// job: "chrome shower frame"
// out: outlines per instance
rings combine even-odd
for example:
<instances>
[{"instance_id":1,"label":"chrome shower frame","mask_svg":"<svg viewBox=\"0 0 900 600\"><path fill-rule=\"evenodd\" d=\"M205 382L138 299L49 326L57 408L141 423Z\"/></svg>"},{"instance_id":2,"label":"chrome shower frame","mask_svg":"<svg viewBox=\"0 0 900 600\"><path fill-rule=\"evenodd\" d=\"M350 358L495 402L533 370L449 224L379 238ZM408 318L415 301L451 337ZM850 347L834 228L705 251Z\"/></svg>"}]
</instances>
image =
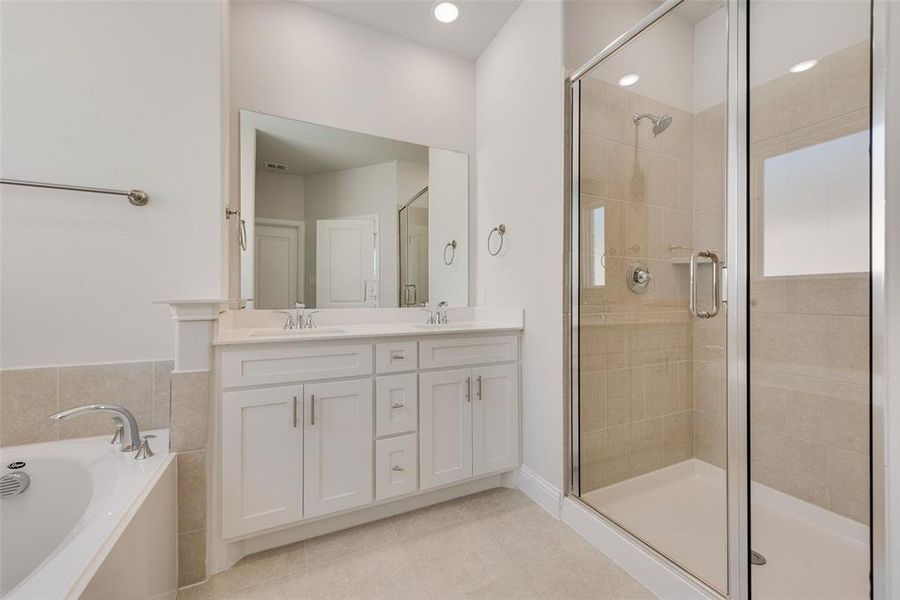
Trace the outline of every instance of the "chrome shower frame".
<instances>
[{"instance_id":1,"label":"chrome shower frame","mask_svg":"<svg viewBox=\"0 0 900 600\"><path fill-rule=\"evenodd\" d=\"M589 509L608 526L655 558L673 574L692 585L701 596L744 600L750 597L749 493L747 373L748 272L747 268L748 118L747 69L748 33L747 0L729 0L727 6L727 128L726 237L730 272L727 281L727 368L728 378L727 401L728 427L727 446L728 594L724 596L657 550L592 507L580 501L579 411L580 201L579 149L581 80L593 69L682 4L686 0L668 0L568 77L570 148L569 154L570 192L569 298L570 304L568 396L568 447L571 460L567 496Z\"/></svg>"},{"instance_id":2,"label":"chrome shower frame","mask_svg":"<svg viewBox=\"0 0 900 600\"><path fill-rule=\"evenodd\" d=\"M900 261L889 262L887 257L900 252L900 239L892 243L888 233L892 225L900 230L900 213L894 215L887 201L889 188L895 198L900 198L900 178L891 181L888 175L888 152L894 162L900 154L900 111L887 102L889 92L900 95L900 75L891 80L887 74L900 63L900 45L888 46L889 32L900 36L900 4L892 0L872 0L871 205L871 345L872 407L871 420L872 510L871 543L872 565L872 597L880 599L900 596L900 406L889 407L888 397L900 398L900 378L888 379L888 372L900 373L900 307L895 299L900 295ZM728 0L728 51L726 202L726 243L729 267L727 282L727 392L728 598L750 599L750 568L748 351L749 345L748 200L749 108L748 104L749 0ZM581 81L590 71L680 5L685 0L668 0L568 77L569 173L569 305L568 436L570 464L566 494L589 509L603 522L694 585L701 595L723 596L598 511L579 500L579 414L580 200L579 157ZM892 289L894 307L887 301Z\"/></svg>"}]
</instances>

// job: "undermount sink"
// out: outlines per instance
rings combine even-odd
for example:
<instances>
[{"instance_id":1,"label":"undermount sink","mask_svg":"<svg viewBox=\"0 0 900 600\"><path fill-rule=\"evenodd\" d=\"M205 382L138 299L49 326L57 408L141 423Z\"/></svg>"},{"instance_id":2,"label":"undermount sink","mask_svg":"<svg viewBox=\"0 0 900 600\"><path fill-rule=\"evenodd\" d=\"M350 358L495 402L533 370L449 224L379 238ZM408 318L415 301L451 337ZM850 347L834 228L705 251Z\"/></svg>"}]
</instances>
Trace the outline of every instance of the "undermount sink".
<instances>
[{"instance_id":1,"label":"undermount sink","mask_svg":"<svg viewBox=\"0 0 900 600\"><path fill-rule=\"evenodd\" d=\"M438 324L424 323L412 325L416 328L427 330L436 330L460 328L470 328L478 326L478 324L473 322L451 322L449 323L442 323Z\"/></svg>"},{"instance_id":2,"label":"undermount sink","mask_svg":"<svg viewBox=\"0 0 900 600\"><path fill-rule=\"evenodd\" d=\"M283 337L296 336L301 337L310 335L343 333L345 330L335 327L317 327L312 329L292 330L284 330L286 329L251 332L250 337Z\"/></svg>"}]
</instances>

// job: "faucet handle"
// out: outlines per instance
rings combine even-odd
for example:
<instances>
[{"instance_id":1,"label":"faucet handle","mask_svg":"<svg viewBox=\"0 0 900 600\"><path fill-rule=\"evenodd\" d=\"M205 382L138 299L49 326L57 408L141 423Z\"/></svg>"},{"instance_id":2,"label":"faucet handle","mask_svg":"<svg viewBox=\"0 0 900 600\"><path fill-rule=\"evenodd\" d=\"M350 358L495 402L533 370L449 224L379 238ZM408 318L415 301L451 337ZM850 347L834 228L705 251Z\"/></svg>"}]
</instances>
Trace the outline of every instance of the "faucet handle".
<instances>
[{"instance_id":1,"label":"faucet handle","mask_svg":"<svg viewBox=\"0 0 900 600\"><path fill-rule=\"evenodd\" d=\"M286 320L282 328L286 330L290 329L294 329L299 326L299 323L295 323L294 314L288 311L278 310L276 313L286 315Z\"/></svg>"},{"instance_id":2,"label":"faucet handle","mask_svg":"<svg viewBox=\"0 0 900 600\"><path fill-rule=\"evenodd\" d=\"M114 417L113 420L115 424L116 428L114 436L110 442L111 445L122 446L124 445L124 425L118 417Z\"/></svg>"},{"instance_id":3,"label":"faucet handle","mask_svg":"<svg viewBox=\"0 0 900 600\"><path fill-rule=\"evenodd\" d=\"M315 314L322 312L322 310L307 310L305 313L305 320L302 327L308 329L316 328L316 324L314 323L313 316Z\"/></svg>"},{"instance_id":4,"label":"faucet handle","mask_svg":"<svg viewBox=\"0 0 900 600\"><path fill-rule=\"evenodd\" d=\"M156 437L154 434L149 434L141 437L141 443L134 456L135 460L141 460L149 458L155 455L154 454L149 444L149 440Z\"/></svg>"}]
</instances>

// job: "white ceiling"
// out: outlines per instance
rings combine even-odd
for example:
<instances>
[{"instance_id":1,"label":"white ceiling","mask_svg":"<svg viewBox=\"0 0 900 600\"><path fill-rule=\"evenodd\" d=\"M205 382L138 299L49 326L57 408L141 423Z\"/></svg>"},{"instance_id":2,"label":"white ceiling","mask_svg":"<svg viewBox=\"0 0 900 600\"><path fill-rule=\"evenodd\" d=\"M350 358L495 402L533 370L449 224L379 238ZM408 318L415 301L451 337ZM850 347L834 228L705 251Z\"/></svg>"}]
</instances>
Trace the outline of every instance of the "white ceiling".
<instances>
[{"instance_id":1,"label":"white ceiling","mask_svg":"<svg viewBox=\"0 0 900 600\"><path fill-rule=\"evenodd\" d=\"M383 163L396 160L428 164L428 147L361 133L247 111L242 111L242 119L249 118L257 131L257 146L256 161L257 169L275 173L299 175L308 175ZM287 166L286 170L270 170L265 167L265 162L276 162Z\"/></svg>"},{"instance_id":2,"label":"white ceiling","mask_svg":"<svg viewBox=\"0 0 900 600\"><path fill-rule=\"evenodd\" d=\"M477 59L516 9L521 0L454 0L460 7L460 16L453 24L441 24L432 17L431 8L434 0L298 0L303 4L355 22L375 28L432 47L470 59Z\"/></svg>"}]
</instances>

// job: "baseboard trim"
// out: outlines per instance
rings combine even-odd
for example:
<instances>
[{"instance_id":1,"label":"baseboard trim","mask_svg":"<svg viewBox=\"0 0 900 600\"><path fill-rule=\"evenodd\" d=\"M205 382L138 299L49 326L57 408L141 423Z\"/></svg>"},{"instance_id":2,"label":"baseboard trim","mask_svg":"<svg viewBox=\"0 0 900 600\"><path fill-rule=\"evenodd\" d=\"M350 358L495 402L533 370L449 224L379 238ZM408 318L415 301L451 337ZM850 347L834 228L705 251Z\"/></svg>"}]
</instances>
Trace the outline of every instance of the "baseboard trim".
<instances>
[{"instance_id":1,"label":"baseboard trim","mask_svg":"<svg viewBox=\"0 0 900 600\"><path fill-rule=\"evenodd\" d=\"M561 491L535 472L523 465L519 467L517 481L518 488L536 503L553 516L558 519L561 517L561 508L563 497Z\"/></svg>"},{"instance_id":2,"label":"baseboard trim","mask_svg":"<svg viewBox=\"0 0 900 600\"><path fill-rule=\"evenodd\" d=\"M562 504L562 520L586 540L601 551L657 597L669 600L702 600L715 599L720 597L667 561L628 536L578 501L571 498L565 498Z\"/></svg>"}]
</instances>

